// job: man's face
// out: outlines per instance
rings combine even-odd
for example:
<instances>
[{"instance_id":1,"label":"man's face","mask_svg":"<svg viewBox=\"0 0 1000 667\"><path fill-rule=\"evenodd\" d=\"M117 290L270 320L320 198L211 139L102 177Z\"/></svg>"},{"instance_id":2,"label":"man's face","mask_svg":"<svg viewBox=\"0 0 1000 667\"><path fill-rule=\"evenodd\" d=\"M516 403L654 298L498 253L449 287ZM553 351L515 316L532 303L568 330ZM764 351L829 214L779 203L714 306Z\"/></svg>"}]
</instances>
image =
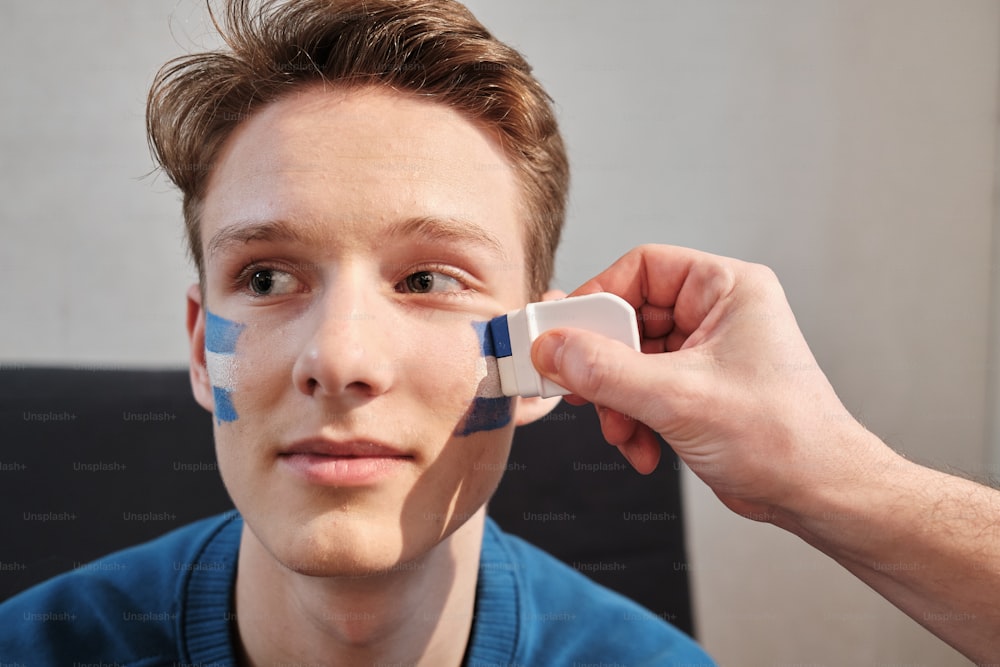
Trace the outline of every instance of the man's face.
<instances>
[{"instance_id":1,"label":"man's face","mask_svg":"<svg viewBox=\"0 0 1000 667\"><path fill-rule=\"evenodd\" d=\"M215 439L221 474L234 501L256 537L280 562L297 571L325 575L373 572L422 555L476 512L494 490L506 463L517 406L498 396L498 382L485 363L480 324L527 301L519 191L513 170L487 133L444 105L380 89L332 90L315 87L293 93L244 121L223 147L209 182L203 208L202 239L205 261L205 298L191 290L189 311L195 396L216 413Z\"/></svg>"}]
</instances>

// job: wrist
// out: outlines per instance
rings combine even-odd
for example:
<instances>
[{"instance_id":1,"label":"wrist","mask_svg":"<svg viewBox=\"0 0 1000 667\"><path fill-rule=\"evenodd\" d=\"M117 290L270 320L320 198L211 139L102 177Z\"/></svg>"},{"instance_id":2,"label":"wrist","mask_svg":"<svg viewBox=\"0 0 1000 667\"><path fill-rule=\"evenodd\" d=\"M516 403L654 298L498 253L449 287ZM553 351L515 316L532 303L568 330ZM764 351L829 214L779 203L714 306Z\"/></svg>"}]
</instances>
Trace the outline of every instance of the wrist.
<instances>
[{"instance_id":1,"label":"wrist","mask_svg":"<svg viewBox=\"0 0 1000 667\"><path fill-rule=\"evenodd\" d=\"M804 476L797 492L775 509L773 524L789 531L834 557L841 551L858 560L866 557L860 552L870 546L872 553L878 553L877 541L894 538L885 531L889 524L882 518L904 510L904 499L909 497L904 489L919 467L894 451L857 422L851 420L843 428L832 431L822 437L822 443L814 443L813 447L821 446L828 455L818 458L811 475Z\"/></svg>"}]
</instances>

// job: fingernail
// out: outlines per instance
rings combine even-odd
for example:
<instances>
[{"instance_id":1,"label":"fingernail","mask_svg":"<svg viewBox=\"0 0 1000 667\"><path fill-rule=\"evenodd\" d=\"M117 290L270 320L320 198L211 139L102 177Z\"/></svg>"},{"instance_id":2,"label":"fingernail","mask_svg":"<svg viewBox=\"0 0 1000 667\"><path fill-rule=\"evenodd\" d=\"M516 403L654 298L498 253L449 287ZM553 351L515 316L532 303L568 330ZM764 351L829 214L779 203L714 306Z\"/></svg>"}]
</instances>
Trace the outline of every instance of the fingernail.
<instances>
[{"instance_id":1,"label":"fingernail","mask_svg":"<svg viewBox=\"0 0 1000 667\"><path fill-rule=\"evenodd\" d=\"M540 371L548 373L558 373L561 366L563 350L565 340L564 336L557 334L547 334L539 338L535 344L535 353L534 357L537 366Z\"/></svg>"}]
</instances>

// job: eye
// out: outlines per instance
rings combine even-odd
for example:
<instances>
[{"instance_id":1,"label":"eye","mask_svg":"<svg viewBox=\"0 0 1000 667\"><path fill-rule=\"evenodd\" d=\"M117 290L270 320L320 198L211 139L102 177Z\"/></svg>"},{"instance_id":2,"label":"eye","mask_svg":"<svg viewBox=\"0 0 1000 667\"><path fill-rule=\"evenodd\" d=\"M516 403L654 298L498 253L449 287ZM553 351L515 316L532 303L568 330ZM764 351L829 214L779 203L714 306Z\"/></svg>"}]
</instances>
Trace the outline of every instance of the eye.
<instances>
[{"instance_id":1,"label":"eye","mask_svg":"<svg viewBox=\"0 0 1000 667\"><path fill-rule=\"evenodd\" d=\"M440 272L432 271L419 271L409 275L400 283L396 287L397 291L402 292L420 294L458 292L465 290L466 286L458 279Z\"/></svg>"},{"instance_id":2,"label":"eye","mask_svg":"<svg viewBox=\"0 0 1000 667\"><path fill-rule=\"evenodd\" d=\"M248 287L256 296L268 296L288 294L296 290L297 282L293 276L286 272L272 269L261 269L253 272L248 279Z\"/></svg>"}]
</instances>

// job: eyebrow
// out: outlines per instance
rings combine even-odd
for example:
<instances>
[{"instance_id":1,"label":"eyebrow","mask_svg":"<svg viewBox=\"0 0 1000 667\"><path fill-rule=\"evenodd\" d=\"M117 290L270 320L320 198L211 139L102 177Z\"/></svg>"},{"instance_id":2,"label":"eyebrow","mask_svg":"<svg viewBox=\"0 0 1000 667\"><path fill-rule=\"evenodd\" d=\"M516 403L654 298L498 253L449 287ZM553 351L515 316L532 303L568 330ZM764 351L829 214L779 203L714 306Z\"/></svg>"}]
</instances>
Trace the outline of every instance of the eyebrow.
<instances>
[{"instance_id":1,"label":"eyebrow","mask_svg":"<svg viewBox=\"0 0 1000 667\"><path fill-rule=\"evenodd\" d=\"M502 260L507 261L508 257L503 245L495 235L482 226L458 219L429 216L411 218L388 225L387 235L400 237L418 236L432 242L448 242L481 246Z\"/></svg>"},{"instance_id":2,"label":"eyebrow","mask_svg":"<svg viewBox=\"0 0 1000 667\"><path fill-rule=\"evenodd\" d=\"M222 228L212 237L207 246L208 256L213 256L233 246L258 241L308 243L310 239L314 237L315 231L308 228L304 230L284 220L269 220L269 221L246 223L235 223Z\"/></svg>"},{"instance_id":3,"label":"eyebrow","mask_svg":"<svg viewBox=\"0 0 1000 667\"><path fill-rule=\"evenodd\" d=\"M479 246L506 262L508 257L503 245L496 236L482 226L455 218L431 216L418 216L392 223L385 229L385 236L390 237L418 236L430 242L467 244ZM329 233L329 229L318 223L293 224L285 220L278 219L251 223L234 223L219 230L210 240L207 247L209 257L213 256L232 246L258 241L273 242L289 242L307 245L316 244L324 235Z\"/></svg>"}]
</instances>

